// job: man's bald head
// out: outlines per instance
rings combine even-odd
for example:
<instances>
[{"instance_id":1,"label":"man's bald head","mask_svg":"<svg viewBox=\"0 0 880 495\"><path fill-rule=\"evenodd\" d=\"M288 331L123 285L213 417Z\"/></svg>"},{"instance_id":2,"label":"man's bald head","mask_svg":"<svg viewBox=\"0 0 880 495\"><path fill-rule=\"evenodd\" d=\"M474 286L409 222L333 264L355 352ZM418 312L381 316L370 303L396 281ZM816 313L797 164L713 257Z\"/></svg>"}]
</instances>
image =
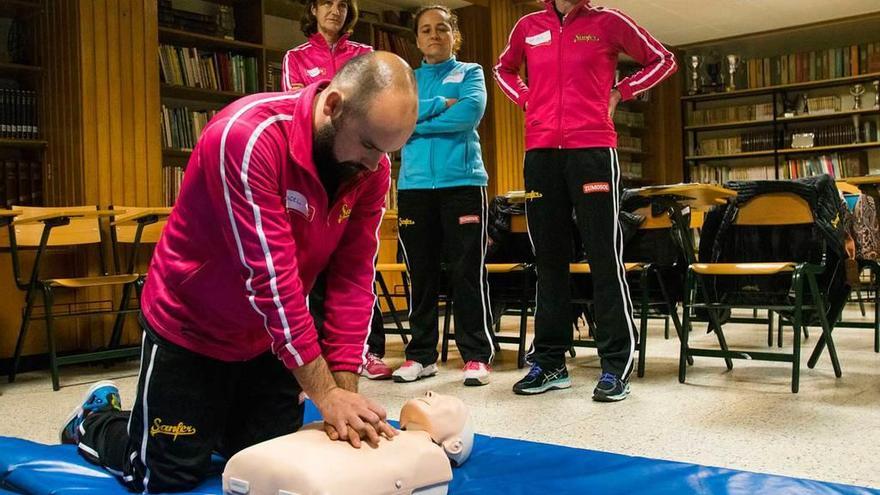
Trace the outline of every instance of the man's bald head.
<instances>
[{"instance_id":1,"label":"man's bald head","mask_svg":"<svg viewBox=\"0 0 880 495\"><path fill-rule=\"evenodd\" d=\"M350 60L337 73L328 89L339 89L346 97L346 112L355 112L350 116L364 116L380 94L386 91L393 91L397 97L412 98L417 110L418 98L416 82L412 69L402 58L390 52L378 51L360 56Z\"/></svg>"},{"instance_id":2,"label":"man's bald head","mask_svg":"<svg viewBox=\"0 0 880 495\"><path fill-rule=\"evenodd\" d=\"M407 142L415 127L418 115L418 95L415 78L412 70L403 59L389 52L374 52L353 59L343 66L326 89L322 91L316 101L314 123L317 151L333 149L332 154L321 153L325 156L332 156L332 160L358 168L376 169L383 154L400 149Z\"/></svg>"}]
</instances>

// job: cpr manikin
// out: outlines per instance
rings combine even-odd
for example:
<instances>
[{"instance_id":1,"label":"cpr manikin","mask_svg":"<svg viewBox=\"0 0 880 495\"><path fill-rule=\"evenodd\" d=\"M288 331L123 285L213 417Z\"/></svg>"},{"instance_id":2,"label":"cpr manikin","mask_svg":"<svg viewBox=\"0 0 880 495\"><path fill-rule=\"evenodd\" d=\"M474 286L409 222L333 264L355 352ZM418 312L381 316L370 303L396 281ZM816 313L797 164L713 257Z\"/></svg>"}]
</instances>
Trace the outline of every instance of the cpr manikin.
<instances>
[{"instance_id":1,"label":"cpr manikin","mask_svg":"<svg viewBox=\"0 0 880 495\"><path fill-rule=\"evenodd\" d=\"M473 430L467 409L459 398L429 392L423 397L407 401L401 409L400 419L401 431L393 440L381 439L377 447L364 443L360 449L353 448L346 442L329 440L321 422L311 423L295 433L261 443L241 451L229 460L223 474L224 493L232 495L368 495L444 495L452 475L450 464L460 465L467 460L473 446Z\"/></svg>"}]
</instances>

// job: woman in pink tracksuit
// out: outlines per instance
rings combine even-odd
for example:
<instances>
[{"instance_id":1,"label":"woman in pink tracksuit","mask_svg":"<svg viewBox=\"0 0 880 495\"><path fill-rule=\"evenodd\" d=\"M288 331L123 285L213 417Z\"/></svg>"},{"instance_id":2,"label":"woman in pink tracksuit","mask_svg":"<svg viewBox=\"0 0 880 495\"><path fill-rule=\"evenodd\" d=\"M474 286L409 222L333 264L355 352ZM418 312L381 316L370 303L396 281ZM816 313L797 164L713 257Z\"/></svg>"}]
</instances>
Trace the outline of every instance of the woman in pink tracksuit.
<instances>
[{"instance_id":1,"label":"woman in pink tracksuit","mask_svg":"<svg viewBox=\"0 0 880 495\"><path fill-rule=\"evenodd\" d=\"M307 42L286 52L283 62L282 90L286 92L297 89L317 81L331 79L342 65L352 58L374 50L371 46L358 43L349 40L350 33L358 19L358 11L357 0L307 0L306 11L302 20L302 32L309 38Z\"/></svg>"},{"instance_id":2,"label":"woman in pink tracksuit","mask_svg":"<svg viewBox=\"0 0 880 495\"><path fill-rule=\"evenodd\" d=\"M283 62L282 90L286 92L295 90L318 81L331 79L342 66L352 58L373 51L371 46L349 41L350 32L357 21L358 15L357 0L308 0L302 23L302 29L309 41L287 52ZM376 305L368 343L369 351L366 355L362 375L370 379L389 379L393 370L382 361L385 351L384 325L378 304ZM320 277L313 292L310 296L310 308L319 325L323 320L324 279Z\"/></svg>"},{"instance_id":3,"label":"woman in pink tracksuit","mask_svg":"<svg viewBox=\"0 0 880 495\"><path fill-rule=\"evenodd\" d=\"M578 228L591 264L597 325L596 340L603 372L592 399L605 402L622 400L627 396L637 336L622 257L623 239L618 221L621 173L616 150L617 138L612 118L616 105L646 91L674 73L677 67L673 55L633 20L616 10L591 6L589 0L544 0L544 10L523 16L515 26L494 70L498 85L508 97L525 111L525 144L524 177L528 200L526 206L529 234L535 252L538 276L533 365L527 376L513 386L516 394L535 394L571 386L563 356L571 346L569 270L572 209L576 215ZM615 72L620 52L629 55L644 67L634 74L615 83ZM528 83L518 76L524 62L527 69Z\"/></svg>"}]
</instances>

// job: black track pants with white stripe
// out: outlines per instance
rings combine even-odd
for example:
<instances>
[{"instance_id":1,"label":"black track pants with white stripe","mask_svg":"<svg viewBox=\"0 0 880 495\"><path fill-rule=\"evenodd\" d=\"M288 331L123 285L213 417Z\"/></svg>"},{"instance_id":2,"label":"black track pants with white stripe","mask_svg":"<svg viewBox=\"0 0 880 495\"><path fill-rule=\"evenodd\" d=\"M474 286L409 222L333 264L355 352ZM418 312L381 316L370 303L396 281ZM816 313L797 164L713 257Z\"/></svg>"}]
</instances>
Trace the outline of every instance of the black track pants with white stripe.
<instances>
[{"instance_id":1,"label":"black track pants with white stripe","mask_svg":"<svg viewBox=\"0 0 880 495\"><path fill-rule=\"evenodd\" d=\"M618 220L621 180L616 150L612 148L587 148L583 149L538 149L528 151L525 156L524 175L527 194L526 210L529 234L536 257L537 273L537 304L535 322L534 359L545 369L561 366L573 340L569 264L572 254L572 211L576 212L576 224L590 262L594 292L594 308L597 327L595 336L603 370L626 378L632 370L636 331L633 321L633 309L622 260L623 237Z\"/></svg>"},{"instance_id":2,"label":"black track pants with white stripe","mask_svg":"<svg viewBox=\"0 0 880 495\"><path fill-rule=\"evenodd\" d=\"M439 337L438 320L438 296L442 283L441 263L446 262L445 281L451 286L453 297L454 334L456 343L464 361L491 362L494 352L490 339L492 324L487 275L484 264L488 238L486 229L488 210L484 187L466 186L429 190L401 190L398 194L398 218L400 242L412 285L409 316L412 338L406 349L406 358L427 366L436 362L438 358L437 346Z\"/></svg>"},{"instance_id":3,"label":"black track pants with white stripe","mask_svg":"<svg viewBox=\"0 0 880 495\"><path fill-rule=\"evenodd\" d=\"M150 331L144 335L137 395L132 410L90 414L84 422L78 450L83 457L115 474L129 490L151 493L187 491L218 471L212 466L211 455L216 451L228 457L248 446L299 430L303 420L303 407L298 400L301 389L290 371L270 352L245 362L223 362L193 353L162 340Z\"/></svg>"}]
</instances>

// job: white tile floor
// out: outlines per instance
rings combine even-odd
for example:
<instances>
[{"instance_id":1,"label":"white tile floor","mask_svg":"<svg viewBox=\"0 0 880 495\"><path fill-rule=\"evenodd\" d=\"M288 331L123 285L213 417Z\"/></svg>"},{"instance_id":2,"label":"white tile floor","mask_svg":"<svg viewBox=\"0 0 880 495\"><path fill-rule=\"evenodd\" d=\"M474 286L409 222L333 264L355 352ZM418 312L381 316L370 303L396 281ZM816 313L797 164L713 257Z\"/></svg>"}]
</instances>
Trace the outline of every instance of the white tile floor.
<instances>
[{"instance_id":1,"label":"white tile floor","mask_svg":"<svg viewBox=\"0 0 880 495\"><path fill-rule=\"evenodd\" d=\"M362 391L384 404L394 418L403 402L428 390L458 395L470 406L479 433L539 441L624 454L681 461L880 488L880 355L873 352L872 331L864 329L839 329L834 331L844 375L836 380L826 353L814 370L806 369L806 359L816 341L817 331L804 343L800 394L789 393L790 368L784 363L736 361L733 372L727 372L721 360L698 357L685 385L677 383L678 340L663 340L662 323L652 321L649 332L646 377L632 379L632 396L618 404L598 404L589 399L600 369L594 349L579 349L577 358L568 361L574 387L533 397L515 396L509 389L526 371L516 369L513 346L507 346L497 358L491 385L469 389L460 385L461 362L455 352L437 376L410 385L387 382L363 382ZM106 370L102 366L62 368L62 391L52 392L47 373L25 373L12 386L0 379L0 435L16 436L49 443L56 443L58 427L90 382L107 377L118 380L126 406L134 392L137 368L135 363ZM731 345L766 350L766 327L735 325L726 331ZM388 336L388 363L398 366L403 360L399 336ZM715 345L715 337L696 330L692 340L708 346ZM861 319L857 309L847 309L847 319ZM515 318L505 319L504 328L516 329Z\"/></svg>"}]
</instances>

